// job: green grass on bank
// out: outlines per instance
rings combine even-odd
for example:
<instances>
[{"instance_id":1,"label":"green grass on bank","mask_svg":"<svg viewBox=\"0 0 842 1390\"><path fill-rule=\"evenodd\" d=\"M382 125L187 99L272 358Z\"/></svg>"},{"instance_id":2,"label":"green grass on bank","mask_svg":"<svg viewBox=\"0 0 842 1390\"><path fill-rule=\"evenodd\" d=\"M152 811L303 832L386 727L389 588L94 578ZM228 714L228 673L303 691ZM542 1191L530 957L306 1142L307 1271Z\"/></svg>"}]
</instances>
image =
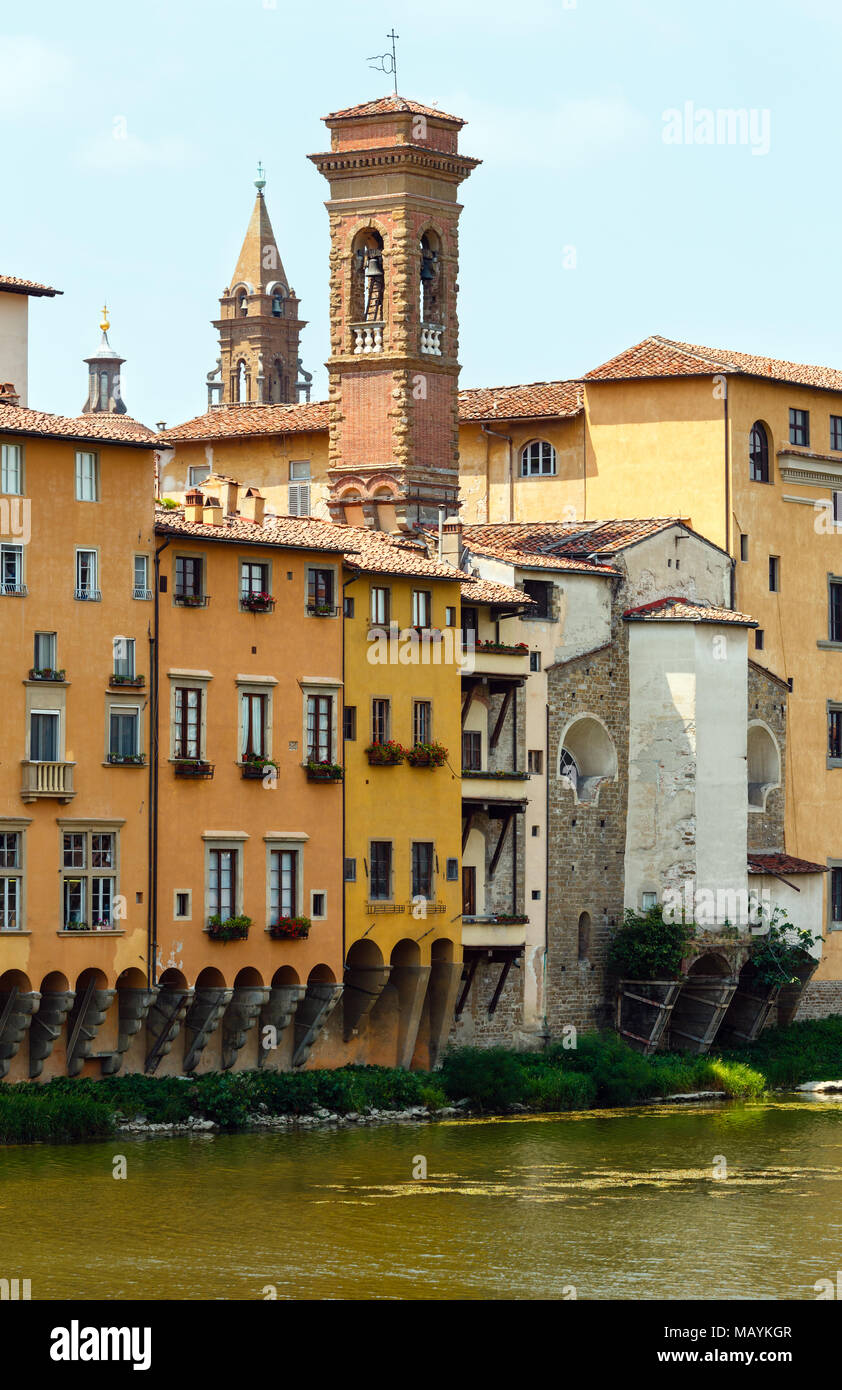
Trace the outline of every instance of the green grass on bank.
<instances>
[{"instance_id":1,"label":"green grass on bank","mask_svg":"<svg viewBox=\"0 0 842 1390\"><path fill-rule=\"evenodd\" d=\"M272 1115L311 1115L321 1109L343 1114L424 1106L432 1111L450 1102L467 1099L475 1112L500 1114L517 1106L545 1112L625 1105L672 1093L715 1088L737 1098L754 1098L771 1087L796 1085L803 1081L842 1077L842 1016L766 1031L758 1042L745 1050L698 1058L677 1054L640 1055L614 1034L581 1034L575 1049L555 1043L542 1052L526 1053L502 1049L456 1048L447 1052L441 1070L433 1074L377 1067L350 1066L330 1071L209 1073L187 1080L129 1074L99 1080L58 1078L44 1084L0 1085L0 1143L65 1142L113 1133L119 1115L144 1118L151 1123L179 1123L193 1116L209 1119L228 1130L242 1129L256 1112Z\"/></svg>"}]
</instances>

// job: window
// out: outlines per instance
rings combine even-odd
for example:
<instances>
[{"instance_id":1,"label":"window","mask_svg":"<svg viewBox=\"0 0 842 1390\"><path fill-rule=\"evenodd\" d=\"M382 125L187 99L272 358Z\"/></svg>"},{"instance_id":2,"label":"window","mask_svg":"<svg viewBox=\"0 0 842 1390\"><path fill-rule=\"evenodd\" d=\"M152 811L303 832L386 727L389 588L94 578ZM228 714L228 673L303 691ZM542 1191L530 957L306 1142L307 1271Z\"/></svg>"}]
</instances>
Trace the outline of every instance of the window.
<instances>
[{"instance_id":1,"label":"window","mask_svg":"<svg viewBox=\"0 0 842 1390\"><path fill-rule=\"evenodd\" d=\"M521 476L556 475L556 453L554 447L547 441L533 441L521 450Z\"/></svg>"},{"instance_id":2,"label":"window","mask_svg":"<svg viewBox=\"0 0 842 1390\"><path fill-rule=\"evenodd\" d=\"M152 592L149 586L149 557L145 555L134 555L133 560L133 600L151 600Z\"/></svg>"},{"instance_id":3,"label":"window","mask_svg":"<svg viewBox=\"0 0 842 1390\"><path fill-rule=\"evenodd\" d=\"M333 569L309 568L308 573L308 584L307 607L309 613L324 616L329 616L335 614L335 602L334 593L335 575Z\"/></svg>"},{"instance_id":4,"label":"window","mask_svg":"<svg viewBox=\"0 0 842 1390\"><path fill-rule=\"evenodd\" d=\"M791 444L804 447L809 446L809 411L789 408L789 436Z\"/></svg>"},{"instance_id":5,"label":"window","mask_svg":"<svg viewBox=\"0 0 842 1390\"><path fill-rule=\"evenodd\" d=\"M769 556L769 588L771 592L779 592L780 588L780 559L776 556Z\"/></svg>"},{"instance_id":6,"label":"window","mask_svg":"<svg viewBox=\"0 0 842 1390\"><path fill-rule=\"evenodd\" d=\"M241 561L240 570L240 594L242 598L252 595L263 595L269 593L269 564L246 561Z\"/></svg>"},{"instance_id":7,"label":"window","mask_svg":"<svg viewBox=\"0 0 842 1390\"><path fill-rule=\"evenodd\" d=\"M842 451L842 416L830 415L830 448L835 451Z\"/></svg>"},{"instance_id":8,"label":"window","mask_svg":"<svg viewBox=\"0 0 842 1390\"><path fill-rule=\"evenodd\" d=\"M237 915L237 890L238 850L233 848L211 848L208 853L208 882L207 901L209 917L219 916L224 920Z\"/></svg>"},{"instance_id":9,"label":"window","mask_svg":"<svg viewBox=\"0 0 842 1390\"><path fill-rule=\"evenodd\" d=\"M830 580L828 589L829 595L829 640L833 642L842 642L842 580Z\"/></svg>"},{"instance_id":10,"label":"window","mask_svg":"<svg viewBox=\"0 0 842 1390\"><path fill-rule=\"evenodd\" d=\"M757 628L755 631L755 650L762 650L764 647L764 636L765 638L764 630Z\"/></svg>"},{"instance_id":11,"label":"window","mask_svg":"<svg viewBox=\"0 0 842 1390\"><path fill-rule=\"evenodd\" d=\"M242 733L241 754L243 761L268 757L267 740L267 724L268 696L264 693L241 692L241 729Z\"/></svg>"},{"instance_id":12,"label":"window","mask_svg":"<svg viewBox=\"0 0 842 1390\"><path fill-rule=\"evenodd\" d=\"M431 592L423 590L412 590L412 625L417 628L425 629L430 627L432 622L432 605Z\"/></svg>"},{"instance_id":13,"label":"window","mask_svg":"<svg viewBox=\"0 0 842 1390\"><path fill-rule=\"evenodd\" d=\"M536 581L526 580L523 585L525 593L535 602L535 606L522 616L529 618L549 619L552 613L553 583L546 581Z\"/></svg>"},{"instance_id":14,"label":"window","mask_svg":"<svg viewBox=\"0 0 842 1390\"><path fill-rule=\"evenodd\" d=\"M531 892L531 900L541 900L541 889L532 889Z\"/></svg>"},{"instance_id":15,"label":"window","mask_svg":"<svg viewBox=\"0 0 842 1390\"><path fill-rule=\"evenodd\" d=\"M835 866L831 868L830 883L830 907L831 929L842 929L842 866Z\"/></svg>"},{"instance_id":16,"label":"window","mask_svg":"<svg viewBox=\"0 0 842 1390\"><path fill-rule=\"evenodd\" d=\"M202 759L202 690L195 688L176 687L174 691L174 732L173 755L176 759Z\"/></svg>"},{"instance_id":17,"label":"window","mask_svg":"<svg viewBox=\"0 0 842 1390\"><path fill-rule=\"evenodd\" d=\"M743 562L747 562L749 557L749 539L747 534L740 534L740 560Z\"/></svg>"},{"instance_id":18,"label":"window","mask_svg":"<svg viewBox=\"0 0 842 1390\"><path fill-rule=\"evenodd\" d=\"M281 917L293 917L298 915L299 850L279 849L270 851L270 873L269 896L270 923L276 923Z\"/></svg>"},{"instance_id":19,"label":"window","mask_svg":"<svg viewBox=\"0 0 842 1390\"><path fill-rule=\"evenodd\" d=\"M290 462L290 479L288 487L288 511L290 516L305 516L310 514L310 480L311 468L309 460Z\"/></svg>"},{"instance_id":20,"label":"window","mask_svg":"<svg viewBox=\"0 0 842 1390\"><path fill-rule=\"evenodd\" d=\"M455 606L447 606L445 609L445 626L449 628L456 626L457 618L457 611Z\"/></svg>"},{"instance_id":21,"label":"window","mask_svg":"<svg viewBox=\"0 0 842 1390\"><path fill-rule=\"evenodd\" d=\"M641 904L643 912L647 912L656 907L657 903L657 892L643 892L641 896Z\"/></svg>"},{"instance_id":22,"label":"window","mask_svg":"<svg viewBox=\"0 0 842 1390\"><path fill-rule=\"evenodd\" d=\"M749 438L750 479L757 482L769 483L769 455L768 436L764 425L757 421L752 427Z\"/></svg>"},{"instance_id":23,"label":"window","mask_svg":"<svg viewBox=\"0 0 842 1390\"><path fill-rule=\"evenodd\" d=\"M482 747L482 739L480 731L463 731L462 738L462 764L464 769L470 771L481 771Z\"/></svg>"},{"instance_id":24,"label":"window","mask_svg":"<svg viewBox=\"0 0 842 1390\"><path fill-rule=\"evenodd\" d=\"M372 744L383 744L389 741L390 735L390 701L386 699L372 699Z\"/></svg>"},{"instance_id":25,"label":"window","mask_svg":"<svg viewBox=\"0 0 842 1390\"><path fill-rule=\"evenodd\" d=\"M64 832L62 836L62 876L63 928L68 931L82 926L96 929L111 929L114 925L113 915L115 895L116 837L114 833L87 830Z\"/></svg>"},{"instance_id":26,"label":"window","mask_svg":"<svg viewBox=\"0 0 842 1390\"><path fill-rule=\"evenodd\" d=\"M58 711L33 711L30 716L30 762L59 762L59 737L60 729L59 722L60 716Z\"/></svg>"},{"instance_id":27,"label":"window","mask_svg":"<svg viewBox=\"0 0 842 1390\"><path fill-rule=\"evenodd\" d=\"M318 762L331 762L333 754L333 696L317 695L308 695L307 700L307 761Z\"/></svg>"},{"instance_id":28,"label":"window","mask_svg":"<svg viewBox=\"0 0 842 1390\"><path fill-rule=\"evenodd\" d=\"M842 765L842 705L837 706L829 705L828 710L828 762Z\"/></svg>"},{"instance_id":29,"label":"window","mask_svg":"<svg viewBox=\"0 0 842 1390\"><path fill-rule=\"evenodd\" d=\"M445 879L449 882L458 882L459 876L459 862L457 858L453 857L446 858L446 866Z\"/></svg>"},{"instance_id":30,"label":"window","mask_svg":"<svg viewBox=\"0 0 842 1390\"><path fill-rule=\"evenodd\" d=\"M0 931L12 931L21 929L22 875L21 832L0 832Z\"/></svg>"},{"instance_id":31,"label":"window","mask_svg":"<svg viewBox=\"0 0 842 1390\"><path fill-rule=\"evenodd\" d=\"M388 626L390 622L390 589L385 587L372 586L370 592L370 620L372 625L379 626Z\"/></svg>"},{"instance_id":32,"label":"window","mask_svg":"<svg viewBox=\"0 0 842 1390\"><path fill-rule=\"evenodd\" d=\"M433 858L434 848L432 842L413 842L411 860L411 896L415 898L420 897L430 900L433 896Z\"/></svg>"},{"instance_id":33,"label":"window","mask_svg":"<svg viewBox=\"0 0 842 1390\"><path fill-rule=\"evenodd\" d=\"M835 524L842 524L842 492L838 491L833 491L832 496L832 505L833 519Z\"/></svg>"},{"instance_id":34,"label":"window","mask_svg":"<svg viewBox=\"0 0 842 1390\"><path fill-rule=\"evenodd\" d=\"M175 588L175 601L194 599L203 597L203 562L201 557L195 556L176 556Z\"/></svg>"},{"instance_id":35,"label":"window","mask_svg":"<svg viewBox=\"0 0 842 1390\"><path fill-rule=\"evenodd\" d=\"M539 775L543 773L543 750L537 749L528 750L528 770L530 774Z\"/></svg>"},{"instance_id":36,"label":"window","mask_svg":"<svg viewBox=\"0 0 842 1390\"><path fill-rule=\"evenodd\" d=\"M462 874L462 918L473 918L476 914L476 904L477 900L476 887L476 866L463 865Z\"/></svg>"},{"instance_id":37,"label":"window","mask_svg":"<svg viewBox=\"0 0 842 1390\"><path fill-rule=\"evenodd\" d=\"M311 895L311 912L310 914L312 919L323 919L327 916L326 905L326 893L323 891L313 891Z\"/></svg>"},{"instance_id":38,"label":"window","mask_svg":"<svg viewBox=\"0 0 842 1390\"><path fill-rule=\"evenodd\" d=\"M476 607L470 606L463 606L461 612L461 625L463 633L471 632L476 634L478 627L478 611Z\"/></svg>"},{"instance_id":39,"label":"window","mask_svg":"<svg viewBox=\"0 0 842 1390\"><path fill-rule=\"evenodd\" d=\"M275 290L272 296L271 303L271 310L272 316L277 317L283 316L283 296L281 290Z\"/></svg>"},{"instance_id":40,"label":"window","mask_svg":"<svg viewBox=\"0 0 842 1390\"><path fill-rule=\"evenodd\" d=\"M413 736L415 744L428 743L432 742L432 705L430 701L413 701Z\"/></svg>"},{"instance_id":41,"label":"window","mask_svg":"<svg viewBox=\"0 0 842 1390\"><path fill-rule=\"evenodd\" d=\"M101 600L101 594L98 588L98 556L96 550L88 549L78 549L76 553L76 584L74 596L76 600L97 601Z\"/></svg>"},{"instance_id":42,"label":"window","mask_svg":"<svg viewBox=\"0 0 842 1390\"><path fill-rule=\"evenodd\" d=\"M135 639L130 639L123 637L114 637L113 642L113 671L115 676L134 679L136 674L135 663Z\"/></svg>"},{"instance_id":43,"label":"window","mask_svg":"<svg viewBox=\"0 0 842 1390\"><path fill-rule=\"evenodd\" d=\"M23 549L22 545L3 543L0 547L0 580L3 594L25 596L26 590L23 580Z\"/></svg>"},{"instance_id":44,"label":"window","mask_svg":"<svg viewBox=\"0 0 842 1390\"><path fill-rule=\"evenodd\" d=\"M57 649L56 636L55 632L35 632L34 637L34 653L33 666L35 670L55 670Z\"/></svg>"},{"instance_id":45,"label":"window","mask_svg":"<svg viewBox=\"0 0 842 1390\"><path fill-rule=\"evenodd\" d=\"M76 500L88 502L94 502L99 500L99 473L98 458L95 452L77 451L76 456Z\"/></svg>"},{"instance_id":46,"label":"window","mask_svg":"<svg viewBox=\"0 0 842 1390\"><path fill-rule=\"evenodd\" d=\"M139 710L135 707L124 707L112 706L110 712L109 745L109 757L116 759L138 756L140 752L139 741Z\"/></svg>"},{"instance_id":47,"label":"window","mask_svg":"<svg viewBox=\"0 0 842 1390\"><path fill-rule=\"evenodd\" d=\"M357 711L355 706L350 706L346 705L343 709L343 739L352 741L356 739L356 717Z\"/></svg>"},{"instance_id":48,"label":"window","mask_svg":"<svg viewBox=\"0 0 842 1390\"><path fill-rule=\"evenodd\" d=\"M20 445L4 444L0 448L0 492L6 494L21 495L23 490L22 481L22 454Z\"/></svg>"},{"instance_id":49,"label":"window","mask_svg":"<svg viewBox=\"0 0 842 1390\"><path fill-rule=\"evenodd\" d=\"M391 896L392 852L392 842L380 841L372 841L370 848L371 859L370 878L370 890L369 895L371 900L388 900Z\"/></svg>"},{"instance_id":50,"label":"window","mask_svg":"<svg viewBox=\"0 0 842 1390\"><path fill-rule=\"evenodd\" d=\"M198 486L206 480L211 474L211 469L209 465L204 464L202 465L191 465L188 469L188 484L190 488Z\"/></svg>"},{"instance_id":51,"label":"window","mask_svg":"<svg viewBox=\"0 0 842 1390\"><path fill-rule=\"evenodd\" d=\"M357 863L356 858L345 857L344 862L344 882L356 882L357 876Z\"/></svg>"},{"instance_id":52,"label":"window","mask_svg":"<svg viewBox=\"0 0 842 1390\"><path fill-rule=\"evenodd\" d=\"M530 652L530 672L538 672L542 669L541 664L541 651L534 650Z\"/></svg>"},{"instance_id":53,"label":"window","mask_svg":"<svg viewBox=\"0 0 842 1390\"><path fill-rule=\"evenodd\" d=\"M176 891L174 902L174 918L182 920L188 920L192 917L191 896L191 890Z\"/></svg>"},{"instance_id":54,"label":"window","mask_svg":"<svg viewBox=\"0 0 842 1390\"><path fill-rule=\"evenodd\" d=\"M345 618L354 618L354 596L345 596L343 599L343 614Z\"/></svg>"}]
</instances>

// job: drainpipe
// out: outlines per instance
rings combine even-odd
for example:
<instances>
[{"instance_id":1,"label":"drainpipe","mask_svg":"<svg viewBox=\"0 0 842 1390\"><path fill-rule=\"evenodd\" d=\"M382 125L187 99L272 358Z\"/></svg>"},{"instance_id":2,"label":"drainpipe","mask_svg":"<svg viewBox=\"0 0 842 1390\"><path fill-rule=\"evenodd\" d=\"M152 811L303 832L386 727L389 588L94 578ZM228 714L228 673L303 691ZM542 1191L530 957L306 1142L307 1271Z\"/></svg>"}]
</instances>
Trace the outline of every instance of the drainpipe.
<instances>
[{"instance_id":1,"label":"drainpipe","mask_svg":"<svg viewBox=\"0 0 842 1390\"><path fill-rule=\"evenodd\" d=\"M513 518L514 486L512 467L512 447L513 441L511 436L490 429L482 422L480 427L484 435L502 439L507 442L507 472L509 500L507 521L511 522ZM490 522L490 517L486 517Z\"/></svg>"},{"instance_id":2,"label":"drainpipe","mask_svg":"<svg viewBox=\"0 0 842 1390\"><path fill-rule=\"evenodd\" d=\"M439 506L438 511L438 549L437 553L439 562L441 562L443 557L443 527L446 510L445 506Z\"/></svg>"},{"instance_id":3,"label":"drainpipe","mask_svg":"<svg viewBox=\"0 0 842 1390\"><path fill-rule=\"evenodd\" d=\"M729 417L727 379L723 378L724 399L723 397L724 410L723 414L724 432L725 495L725 550L731 555L731 491L730 468ZM731 580L731 608L735 608L735 568L732 563Z\"/></svg>"},{"instance_id":4,"label":"drainpipe","mask_svg":"<svg viewBox=\"0 0 842 1390\"><path fill-rule=\"evenodd\" d=\"M160 556L171 543L168 538L155 552L154 560L153 633L150 637L150 703L149 834L148 877L147 982L150 987L156 983L157 957L158 847L159 797L159 637L160 625L159 605L160 587Z\"/></svg>"},{"instance_id":5,"label":"drainpipe","mask_svg":"<svg viewBox=\"0 0 842 1390\"><path fill-rule=\"evenodd\" d=\"M550 777L550 709L548 701L546 707L545 762L545 878L544 903L544 916L545 920L543 974L543 1012L544 1026L546 1032L546 985L549 944L549 898L550 876L549 853Z\"/></svg>"},{"instance_id":6,"label":"drainpipe","mask_svg":"<svg viewBox=\"0 0 842 1390\"><path fill-rule=\"evenodd\" d=\"M344 864L346 847L346 778L343 773L342 784L342 814L341 828L342 862L342 966L344 971L346 952L346 890L344 876ZM337 731L337 738L342 734L343 741L341 762L345 768L344 737L344 715L345 699L346 639L345 590L361 577L358 573L343 582L342 591L343 596L341 625L341 672L342 682L343 728Z\"/></svg>"}]
</instances>

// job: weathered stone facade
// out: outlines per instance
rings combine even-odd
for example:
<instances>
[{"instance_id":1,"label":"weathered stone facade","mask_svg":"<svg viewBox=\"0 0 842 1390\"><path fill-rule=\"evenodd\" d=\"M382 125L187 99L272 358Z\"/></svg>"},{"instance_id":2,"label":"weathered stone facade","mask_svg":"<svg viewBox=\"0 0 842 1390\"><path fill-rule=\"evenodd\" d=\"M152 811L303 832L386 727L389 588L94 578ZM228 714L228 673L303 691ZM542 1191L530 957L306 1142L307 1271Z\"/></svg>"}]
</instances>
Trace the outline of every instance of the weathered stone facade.
<instances>
[{"instance_id":1,"label":"weathered stone facade","mask_svg":"<svg viewBox=\"0 0 842 1390\"><path fill-rule=\"evenodd\" d=\"M751 660L748 665L748 725L762 722L772 734L777 744L780 763L780 784L766 793L764 809L750 809L748 817L748 851L766 850L783 851L785 839L786 763L787 729L786 719L788 687L784 681Z\"/></svg>"}]
</instances>

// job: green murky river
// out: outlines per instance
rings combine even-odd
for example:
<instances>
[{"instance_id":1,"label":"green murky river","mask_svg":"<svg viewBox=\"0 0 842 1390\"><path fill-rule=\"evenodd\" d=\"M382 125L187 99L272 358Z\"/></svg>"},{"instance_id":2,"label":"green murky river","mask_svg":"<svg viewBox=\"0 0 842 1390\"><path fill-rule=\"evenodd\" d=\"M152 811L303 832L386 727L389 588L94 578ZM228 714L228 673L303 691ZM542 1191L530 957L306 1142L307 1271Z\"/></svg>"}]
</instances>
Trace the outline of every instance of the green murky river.
<instances>
[{"instance_id":1,"label":"green murky river","mask_svg":"<svg viewBox=\"0 0 842 1390\"><path fill-rule=\"evenodd\" d=\"M0 1149L0 1276L31 1278L33 1299L261 1299L274 1289L279 1299L561 1299L572 1285L579 1299L718 1298L815 1298L814 1284L842 1269L842 1103L792 1100L764 1104L594 1112L576 1115L268 1134L180 1138ZM128 1161L125 1181L112 1177L112 1159L121 1152ZM413 1178L419 1155L427 1161L427 1179Z\"/></svg>"}]
</instances>

